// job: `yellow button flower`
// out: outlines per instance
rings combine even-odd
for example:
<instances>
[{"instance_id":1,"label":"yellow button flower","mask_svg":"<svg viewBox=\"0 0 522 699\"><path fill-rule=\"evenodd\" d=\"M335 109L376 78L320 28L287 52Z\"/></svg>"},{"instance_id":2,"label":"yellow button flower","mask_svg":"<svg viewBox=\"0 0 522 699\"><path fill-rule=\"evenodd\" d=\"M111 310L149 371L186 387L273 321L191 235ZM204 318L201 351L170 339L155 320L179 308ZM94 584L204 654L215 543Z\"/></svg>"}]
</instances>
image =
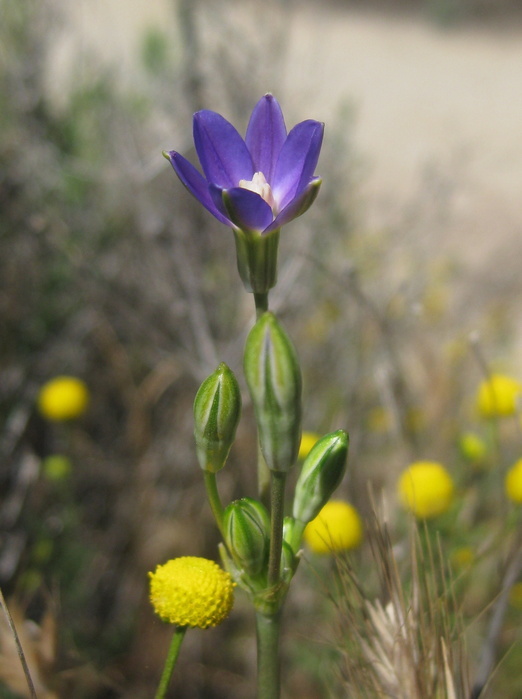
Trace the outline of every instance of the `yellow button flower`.
<instances>
[{"instance_id":1,"label":"yellow button flower","mask_svg":"<svg viewBox=\"0 0 522 699\"><path fill-rule=\"evenodd\" d=\"M150 583L150 600L156 613L165 621L181 626L205 628L218 625L230 614L234 600L233 591L234 585L231 576L211 560L197 557L187 556L170 560L163 565L158 565L154 573L149 573Z\"/></svg>"},{"instance_id":2,"label":"yellow button flower","mask_svg":"<svg viewBox=\"0 0 522 699\"><path fill-rule=\"evenodd\" d=\"M517 504L522 504L522 459L519 459L507 473L505 479L505 492L510 500Z\"/></svg>"},{"instance_id":3,"label":"yellow button flower","mask_svg":"<svg viewBox=\"0 0 522 699\"><path fill-rule=\"evenodd\" d=\"M420 461L412 464L401 474L398 485L398 491L401 503L417 517L424 519L434 517L446 511L450 506L454 496L454 483L446 470L440 463L428 461Z\"/></svg>"},{"instance_id":4,"label":"yellow button flower","mask_svg":"<svg viewBox=\"0 0 522 699\"><path fill-rule=\"evenodd\" d=\"M319 434L305 431L302 434L300 446L298 455L298 459L302 461L306 458L313 447L316 443L321 437Z\"/></svg>"},{"instance_id":5,"label":"yellow button flower","mask_svg":"<svg viewBox=\"0 0 522 699\"><path fill-rule=\"evenodd\" d=\"M494 374L480 384L477 395L477 407L481 416L486 418L497 417L501 417L513 415L517 412L517 404L519 399L522 394L522 384L518 381L508 376L500 374Z\"/></svg>"},{"instance_id":6,"label":"yellow button flower","mask_svg":"<svg viewBox=\"0 0 522 699\"><path fill-rule=\"evenodd\" d=\"M53 421L65 421L79 417L85 412L89 401L89 392L84 382L76 377L68 376L58 376L44 384L39 393L37 401L39 411L44 418Z\"/></svg>"},{"instance_id":7,"label":"yellow button flower","mask_svg":"<svg viewBox=\"0 0 522 699\"><path fill-rule=\"evenodd\" d=\"M311 550L315 553L324 554L357 548L361 543L363 536L363 527L361 519L356 509L348 503L341 501L331 500L323 507L318 516L307 525L304 531L304 539Z\"/></svg>"}]
</instances>

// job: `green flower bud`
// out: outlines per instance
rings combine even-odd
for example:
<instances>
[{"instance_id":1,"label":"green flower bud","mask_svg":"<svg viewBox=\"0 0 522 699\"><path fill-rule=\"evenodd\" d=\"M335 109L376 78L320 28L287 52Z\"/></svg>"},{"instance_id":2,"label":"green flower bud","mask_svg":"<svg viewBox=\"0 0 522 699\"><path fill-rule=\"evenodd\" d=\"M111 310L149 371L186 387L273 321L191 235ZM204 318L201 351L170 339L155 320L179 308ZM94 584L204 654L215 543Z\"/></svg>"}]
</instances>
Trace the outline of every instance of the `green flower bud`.
<instances>
[{"instance_id":1,"label":"green flower bud","mask_svg":"<svg viewBox=\"0 0 522 699\"><path fill-rule=\"evenodd\" d=\"M195 397L194 406L194 419L195 423L194 432L198 460L202 469L211 472L216 473L224 466L234 439L241 412L241 398L238 384L233 372L222 362L215 372L203 382Z\"/></svg>"},{"instance_id":2,"label":"green flower bud","mask_svg":"<svg viewBox=\"0 0 522 699\"><path fill-rule=\"evenodd\" d=\"M260 447L268 467L274 471L287 472L296 461L301 437L301 373L295 350L291 341L273 314L267 311L261 317L251 331L246 342L244 362L245 376L255 409Z\"/></svg>"},{"instance_id":3,"label":"green flower bud","mask_svg":"<svg viewBox=\"0 0 522 699\"><path fill-rule=\"evenodd\" d=\"M348 434L343 430L338 430L323 437L316 443L305 460L296 485L293 508L293 515L295 519L306 524L317 516L341 481L345 470L349 439Z\"/></svg>"},{"instance_id":4,"label":"green flower bud","mask_svg":"<svg viewBox=\"0 0 522 699\"><path fill-rule=\"evenodd\" d=\"M262 571L268 559L270 531L270 519L266 508L259 502L250 498L242 498L231 503L226 507L223 517L223 528L225 541L237 565L250 576L255 576Z\"/></svg>"}]
</instances>

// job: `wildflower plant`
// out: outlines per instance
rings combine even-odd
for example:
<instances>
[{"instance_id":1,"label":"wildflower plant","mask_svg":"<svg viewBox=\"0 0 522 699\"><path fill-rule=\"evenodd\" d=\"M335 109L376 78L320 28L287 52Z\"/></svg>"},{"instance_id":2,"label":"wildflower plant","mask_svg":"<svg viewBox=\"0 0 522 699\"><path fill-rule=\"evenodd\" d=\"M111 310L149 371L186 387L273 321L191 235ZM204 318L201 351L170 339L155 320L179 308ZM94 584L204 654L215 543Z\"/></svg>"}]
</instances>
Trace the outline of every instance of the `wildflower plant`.
<instances>
[{"instance_id":1,"label":"wildflower plant","mask_svg":"<svg viewBox=\"0 0 522 699\"><path fill-rule=\"evenodd\" d=\"M238 383L231 369L223 362L202 384L194 401L194 429L197 457L204 476L209 502L223 540L220 551L222 562L233 583L244 590L255 607L258 651L258 698L275 699L281 694L278 652L282 607L299 562L303 533L308 523L318 515L342 479L346 464L349 435L342 429L322 437L314 436L299 475L291 504L286 492L287 475L297 462L301 443L302 387L301 369L295 347L280 320L269 308L269 290L276 284L278 243L281 227L305 212L317 195L322 180L314 174L322 143L324 124L314 120L303 121L288 132L278 101L268 93L258 101L251 115L244 139L223 116L207 110L195 113L193 122L194 142L203 173L176 151L164 152L184 186L215 217L233 230L240 276L247 291L253 294L257 319L246 340L243 367L257 425L258 445L258 498L245 497L225 505L221 501L216 477L225 466L241 414L241 397ZM192 592L165 581L166 567L151 575L151 598L161 616L183 628L193 625L187 618L158 610L158 597L168 593L169 607L181 611Z\"/></svg>"}]
</instances>

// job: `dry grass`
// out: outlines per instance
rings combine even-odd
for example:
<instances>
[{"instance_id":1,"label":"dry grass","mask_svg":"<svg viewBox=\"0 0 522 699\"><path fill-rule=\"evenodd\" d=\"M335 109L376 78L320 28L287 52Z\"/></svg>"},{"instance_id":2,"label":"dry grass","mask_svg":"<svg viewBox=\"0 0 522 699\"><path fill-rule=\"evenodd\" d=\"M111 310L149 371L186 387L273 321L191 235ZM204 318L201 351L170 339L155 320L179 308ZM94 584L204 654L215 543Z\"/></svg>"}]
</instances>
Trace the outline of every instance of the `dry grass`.
<instances>
[{"instance_id":1,"label":"dry grass","mask_svg":"<svg viewBox=\"0 0 522 699\"><path fill-rule=\"evenodd\" d=\"M462 619L453 591L453 580L441 552L432 550L429 541L415 523L411 521L409 550L398 551L392 544L387 526L375 515L369 536L375 575L379 582L380 594L374 598L368 580L362 581L359 571L346 559L337 559L339 588L334 599L338 621L337 631L342 657L340 668L342 695L364 699L382 697L405 697L416 699L428 697L453 699L470 696L470 671Z\"/></svg>"}]
</instances>

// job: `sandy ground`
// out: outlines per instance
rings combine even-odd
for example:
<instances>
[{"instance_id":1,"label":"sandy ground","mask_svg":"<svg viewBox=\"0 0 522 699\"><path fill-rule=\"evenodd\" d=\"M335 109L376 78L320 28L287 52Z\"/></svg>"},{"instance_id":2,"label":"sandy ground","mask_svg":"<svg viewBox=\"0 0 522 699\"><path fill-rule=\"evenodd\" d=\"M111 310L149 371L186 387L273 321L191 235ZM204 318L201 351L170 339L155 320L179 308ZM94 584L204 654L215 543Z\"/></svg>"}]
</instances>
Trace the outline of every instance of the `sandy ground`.
<instances>
[{"instance_id":1,"label":"sandy ground","mask_svg":"<svg viewBox=\"0 0 522 699\"><path fill-rule=\"evenodd\" d=\"M383 221L417 197L427 170L434 167L443 174L452 193L452 223L440 244L476 260L485 260L501 245L509 247L518 245L521 224L522 140L522 27L492 28L457 27L444 30L423 17L393 17L318 3L292 3L288 21L286 59L280 74L282 85L281 103L289 102L296 113L328 121L336 119L341 105L348 103L354 106L353 145L365 162L366 192L370 214ZM107 61L114 61L125 76L131 76L138 42L144 28L172 21L172 3L167 0L133 0L130 13L128 0L78 0L68 6L70 25L55 46L53 71L58 72L67 64L68 51L95 47Z\"/></svg>"}]
</instances>

